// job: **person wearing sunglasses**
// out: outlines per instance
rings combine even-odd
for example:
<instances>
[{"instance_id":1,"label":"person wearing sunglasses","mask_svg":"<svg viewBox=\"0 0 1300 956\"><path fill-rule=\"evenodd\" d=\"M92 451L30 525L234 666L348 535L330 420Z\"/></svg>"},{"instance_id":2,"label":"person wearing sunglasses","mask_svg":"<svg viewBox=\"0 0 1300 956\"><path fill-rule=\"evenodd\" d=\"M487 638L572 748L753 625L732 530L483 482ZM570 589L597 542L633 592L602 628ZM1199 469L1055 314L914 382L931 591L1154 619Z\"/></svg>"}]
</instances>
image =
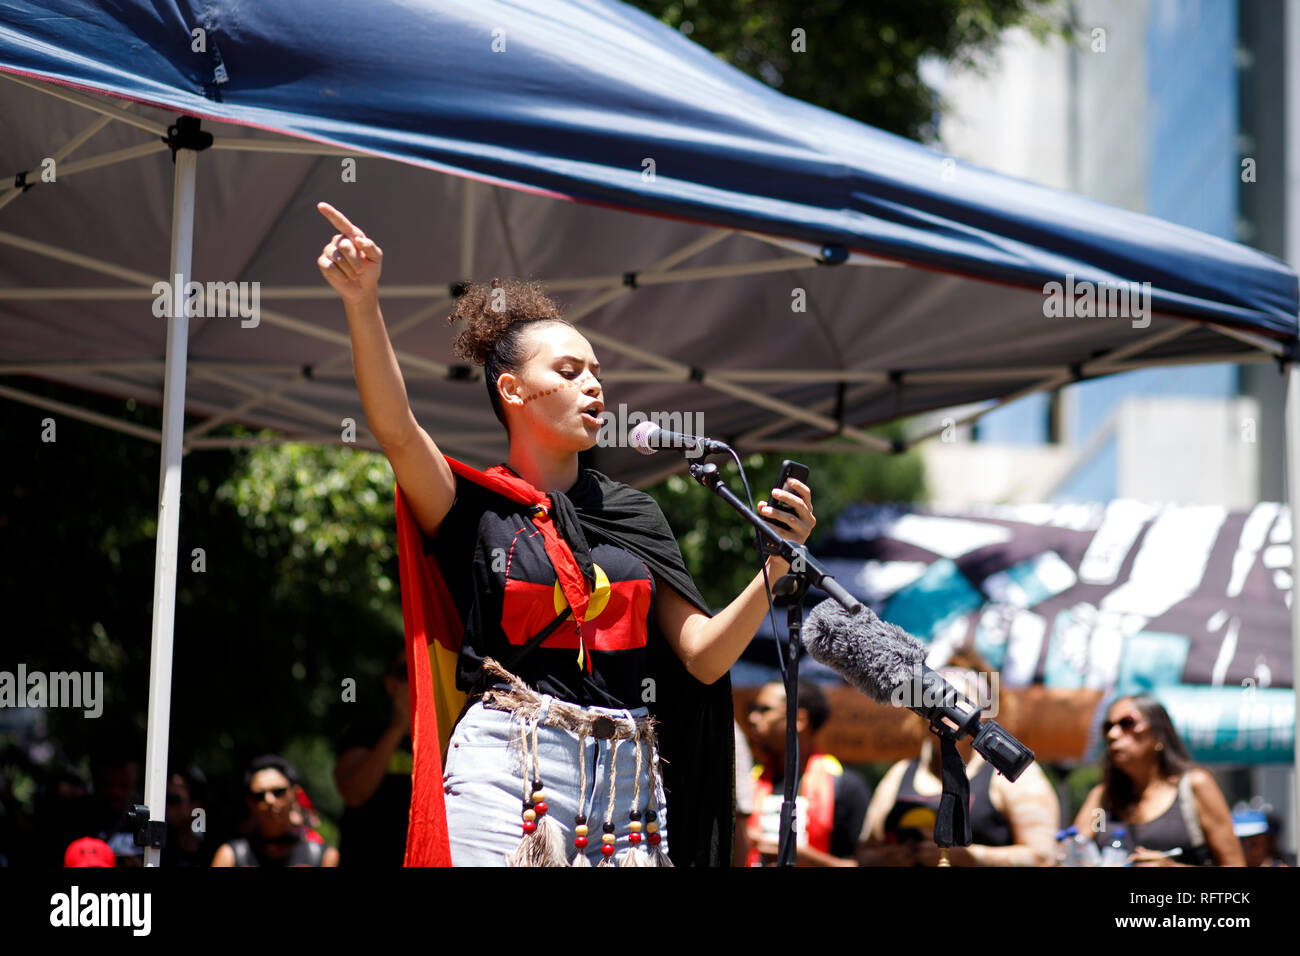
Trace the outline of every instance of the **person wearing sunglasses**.
<instances>
[{"instance_id":1,"label":"person wearing sunglasses","mask_svg":"<svg viewBox=\"0 0 1300 956\"><path fill-rule=\"evenodd\" d=\"M302 824L302 812L298 802L298 774L290 763L277 755L267 755L253 760L244 776L247 808L255 828L251 836L232 839L217 850L212 863L212 867L255 866L287 867L294 866L315 866L336 867L339 863L339 850L308 839Z\"/></svg>"},{"instance_id":2,"label":"person wearing sunglasses","mask_svg":"<svg viewBox=\"0 0 1300 956\"><path fill-rule=\"evenodd\" d=\"M1153 696L1122 697L1110 705L1102 730L1106 749L1102 758L1103 781L1090 792L1074 821L1081 833L1092 833L1100 846L1112 845L1118 827L1124 827L1128 845L1135 848L1127 859L1136 866L1244 865L1244 855L1234 832L1229 808L1211 773L1194 765L1165 708Z\"/></svg>"}]
</instances>

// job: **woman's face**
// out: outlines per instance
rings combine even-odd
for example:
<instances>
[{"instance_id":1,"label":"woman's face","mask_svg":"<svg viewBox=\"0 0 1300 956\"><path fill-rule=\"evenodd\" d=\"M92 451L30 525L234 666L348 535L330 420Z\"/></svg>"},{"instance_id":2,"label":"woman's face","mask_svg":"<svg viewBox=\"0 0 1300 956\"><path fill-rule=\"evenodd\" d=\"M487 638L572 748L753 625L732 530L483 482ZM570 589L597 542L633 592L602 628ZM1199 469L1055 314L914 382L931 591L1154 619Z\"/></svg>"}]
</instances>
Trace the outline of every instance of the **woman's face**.
<instances>
[{"instance_id":1,"label":"woman's face","mask_svg":"<svg viewBox=\"0 0 1300 956\"><path fill-rule=\"evenodd\" d=\"M1155 747L1157 740L1150 724L1131 699L1122 699L1115 702L1109 710L1104 730L1108 753L1113 764L1122 769L1137 766L1155 759Z\"/></svg>"},{"instance_id":2,"label":"woman's face","mask_svg":"<svg viewBox=\"0 0 1300 956\"><path fill-rule=\"evenodd\" d=\"M511 423L512 437L524 432L536 443L554 452L579 452L590 448L596 443L602 424L603 390L598 378L600 367L589 342L573 328L556 322L529 328L523 345L532 355L516 375L501 375L497 383Z\"/></svg>"}]
</instances>

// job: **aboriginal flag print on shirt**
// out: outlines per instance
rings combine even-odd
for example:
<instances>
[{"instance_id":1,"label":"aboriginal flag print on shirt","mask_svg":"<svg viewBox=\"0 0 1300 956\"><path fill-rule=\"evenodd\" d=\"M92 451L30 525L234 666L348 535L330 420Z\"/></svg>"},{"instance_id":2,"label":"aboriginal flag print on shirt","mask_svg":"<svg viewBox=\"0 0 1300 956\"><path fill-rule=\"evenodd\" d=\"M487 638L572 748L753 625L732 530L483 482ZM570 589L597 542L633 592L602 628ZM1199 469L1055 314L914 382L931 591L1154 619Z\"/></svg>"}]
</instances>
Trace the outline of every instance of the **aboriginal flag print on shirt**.
<instances>
[{"instance_id":1,"label":"aboriginal flag print on shirt","mask_svg":"<svg viewBox=\"0 0 1300 956\"><path fill-rule=\"evenodd\" d=\"M686 569L670 525L650 496L585 468L568 493L542 493L500 465L480 472L452 458L445 458L457 478L458 499L452 526L445 519L432 543L419 528L398 486L395 500L404 626L410 682L414 768L405 865L448 865L450 861L442 786L441 753L478 670L471 663L484 646L510 646L501 624L506 578L495 593L492 578L474 565L493 557L478 546L478 531L484 517L521 515L543 534L545 550L572 608L579 608L585 625L599 582L598 564L612 583L635 580L635 574L619 578L618 558L607 558L602 544L628 553L649 567L654 587L669 587L704 615L709 609ZM565 655L558 682L565 685L576 675L583 686L606 679L627 684L620 668L638 669L637 655L643 652L649 710L659 724L659 747L668 806L672 809L672 860L676 866L730 866L734 797L734 722L730 680L726 674L709 685L694 679L671 648L650 613L646 619L649 635L643 648L598 650L589 655L591 679L582 677L574 650L556 647L543 652Z\"/></svg>"},{"instance_id":2,"label":"aboriginal flag print on shirt","mask_svg":"<svg viewBox=\"0 0 1300 956\"><path fill-rule=\"evenodd\" d=\"M436 556L466 628L457 668L457 687L467 691L473 688L485 657L506 661L532 637L548 626L567 605L541 534L531 520L529 507L508 501L463 478L457 478L457 499L434 540L425 538L425 551ZM622 709L643 706L641 697L646 668L646 650L655 582L644 561L623 549L604 542L589 545L594 578L579 635L571 621L563 623L514 669L518 676L540 692L580 704Z\"/></svg>"}]
</instances>

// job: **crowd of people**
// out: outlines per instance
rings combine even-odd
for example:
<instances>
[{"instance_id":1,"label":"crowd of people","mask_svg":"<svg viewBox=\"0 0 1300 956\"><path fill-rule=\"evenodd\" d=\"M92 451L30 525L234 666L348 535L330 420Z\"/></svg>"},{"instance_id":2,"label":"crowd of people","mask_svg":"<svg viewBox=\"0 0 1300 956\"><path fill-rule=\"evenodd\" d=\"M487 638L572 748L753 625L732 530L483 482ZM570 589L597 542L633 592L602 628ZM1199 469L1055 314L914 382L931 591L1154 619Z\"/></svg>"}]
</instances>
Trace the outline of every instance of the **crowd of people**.
<instances>
[{"instance_id":1,"label":"crowd of people","mask_svg":"<svg viewBox=\"0 0 1300 956\"><path fill-rule=\"evenodd\" d=\"M1153 696L1121 697L1110 703L1103 726L1102 781L1089 792L1068 831L1059 829L1064 803L1039 765L1031 763L1014 783L992 769L966 740L956 744L970 784L970 845L941 849L933 840L942 787L938 737L926 736L917 757L892 764L868 798L865 782L815 745L815 733L830 717L825 695L816 685L801 682L798 692L798 737L803 766L797 864L819 866L1026 866L1086 865L1066 860L1066 843L1078 836L1095 846L1098 861L1104 849L1118 851L1105 865L1160 866L1288 866L1279 846L1280 821L1256 805L1243 805L1231 812L1211 773L1193 763L1163 706ZM740 806L736 865L772 865L777 857L776 835L787 724L784 686L775 682L760 689L749 709L750 741L761 762L752 768L749 802ZM975 670L947 666L939 672L971 701L978 701Z\"/></svg>"},{"instance_id":2,"label":"crowd of people","mask_svg":"<svg viewBox=\"0 0 1300 956\"><path fill-rule=\"evenodd\" d=\"M195 766L170 772L166 787L166 833L159 863L165 867L339 865L338 850L325 845L318 814L292 764L279 755L269 754L252 759L242 775L243 807L212 806L207 776ZM49 774L35 799L35 810L25 819L11 800L0 842L0 862L11 867L80 866L143 867L145 850L137 842L130 810L142 802L141 764L133 751L103 751L92 758L92 781L89 788L74 769L66 766Z\"/></svg>"},{"instance_id":3,"label":"crowd of people","mask_svg":"<svg viewBox=\"0 0 1300 956\"><path fill-rule=\"evenodd\" d=\"M1061 863L1063 804L1042 768L1033 763L1014 783L997 773L966 743L958 746L970 783L971 844L940 851L933 836L941 789L937 738L927 735L916 757L892 764L874 786L817 744L820 731L832 715L827 695L818 684L804 680L798 686L796 736L802 765L798 795L796 865L804 866L962 866L1049 866ZM329 846L321 835L319 816L295 766L277 754L262 755L249 762L240 779L243 801L238 813L216 812L216 829L208 828L209 782L197 766L174 771L167 780L167 836L160 863L168 867L243 866L338 866L368 868L402 865L411 788L410 719L404 655L397 656L383 682L391 711L387 720L360 720L340 739L333 779L345 808L339 821L340 848ZM1267 806L1241 804L1231 812L1211 773L1194 765L1163 707L1152 697L1123 697L1107 707L1100 781L1074 813L1071 834L1083 833L1101 852L1121 839L1127 865L1287 866L1278 844L1280 823ZM140 764L132 752L104 750L94 758L89 786L70 768L53 771L43 782L26 840L10 838L0 849L0 860L9 865L141 866L144 854L132 834L127 811L140 800ZM779 681L762 686L750 701L745 726L736 723L736 823L733 866L762 866L776 863L787 741L785 688ZM946 666L940 673L971 700L977 700L974 670Z\"/></svg>"}]
</instances>

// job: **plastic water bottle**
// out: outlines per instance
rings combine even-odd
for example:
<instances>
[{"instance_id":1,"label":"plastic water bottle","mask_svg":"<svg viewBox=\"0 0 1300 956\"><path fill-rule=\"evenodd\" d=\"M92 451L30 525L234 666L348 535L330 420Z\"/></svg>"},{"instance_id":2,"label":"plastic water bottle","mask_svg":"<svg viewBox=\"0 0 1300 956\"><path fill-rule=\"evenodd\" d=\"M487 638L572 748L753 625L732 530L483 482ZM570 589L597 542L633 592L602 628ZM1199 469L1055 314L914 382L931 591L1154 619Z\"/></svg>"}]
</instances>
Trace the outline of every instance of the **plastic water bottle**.
<instances>
[{"instance_id":1,"label":"plastic water bottle","mask_svg":"<svg viewBox=\"0 0 1300 956\"><path fill-rule=\"evenodd\" d=\"M1080 865L1078 857L1078 845L1075 839L1078 833L1077 827L1071 826L1058 832L1056 836L1057 842L1057 857L1058 865L1066 867L1075 867Z\"/></svg>"},{"instance_id":2,"label":"plastic water bottle","mask_svg":"<svg viewBox=\"0 0 1300 956\"><path fill-rule=\"evenodd\" d=\"M1074 838L1076 849L1076 866L1093 867L1102 865L1101 860L1101 853L1095 841L1085 834L1077 834Z\"/></svg>"},{"instance_id":3,"label":"plastic water bottle","mask_svg":"<svg viewBox=\"0 0 1300 956\"><path fill-rule=\"evenodd\" d=\"M1127 830L1122 827L1115 827L1112 842L1101 852L1101 866L1128 866L1129 849L1127 843Z\"/></svg>"}]
</instances>

